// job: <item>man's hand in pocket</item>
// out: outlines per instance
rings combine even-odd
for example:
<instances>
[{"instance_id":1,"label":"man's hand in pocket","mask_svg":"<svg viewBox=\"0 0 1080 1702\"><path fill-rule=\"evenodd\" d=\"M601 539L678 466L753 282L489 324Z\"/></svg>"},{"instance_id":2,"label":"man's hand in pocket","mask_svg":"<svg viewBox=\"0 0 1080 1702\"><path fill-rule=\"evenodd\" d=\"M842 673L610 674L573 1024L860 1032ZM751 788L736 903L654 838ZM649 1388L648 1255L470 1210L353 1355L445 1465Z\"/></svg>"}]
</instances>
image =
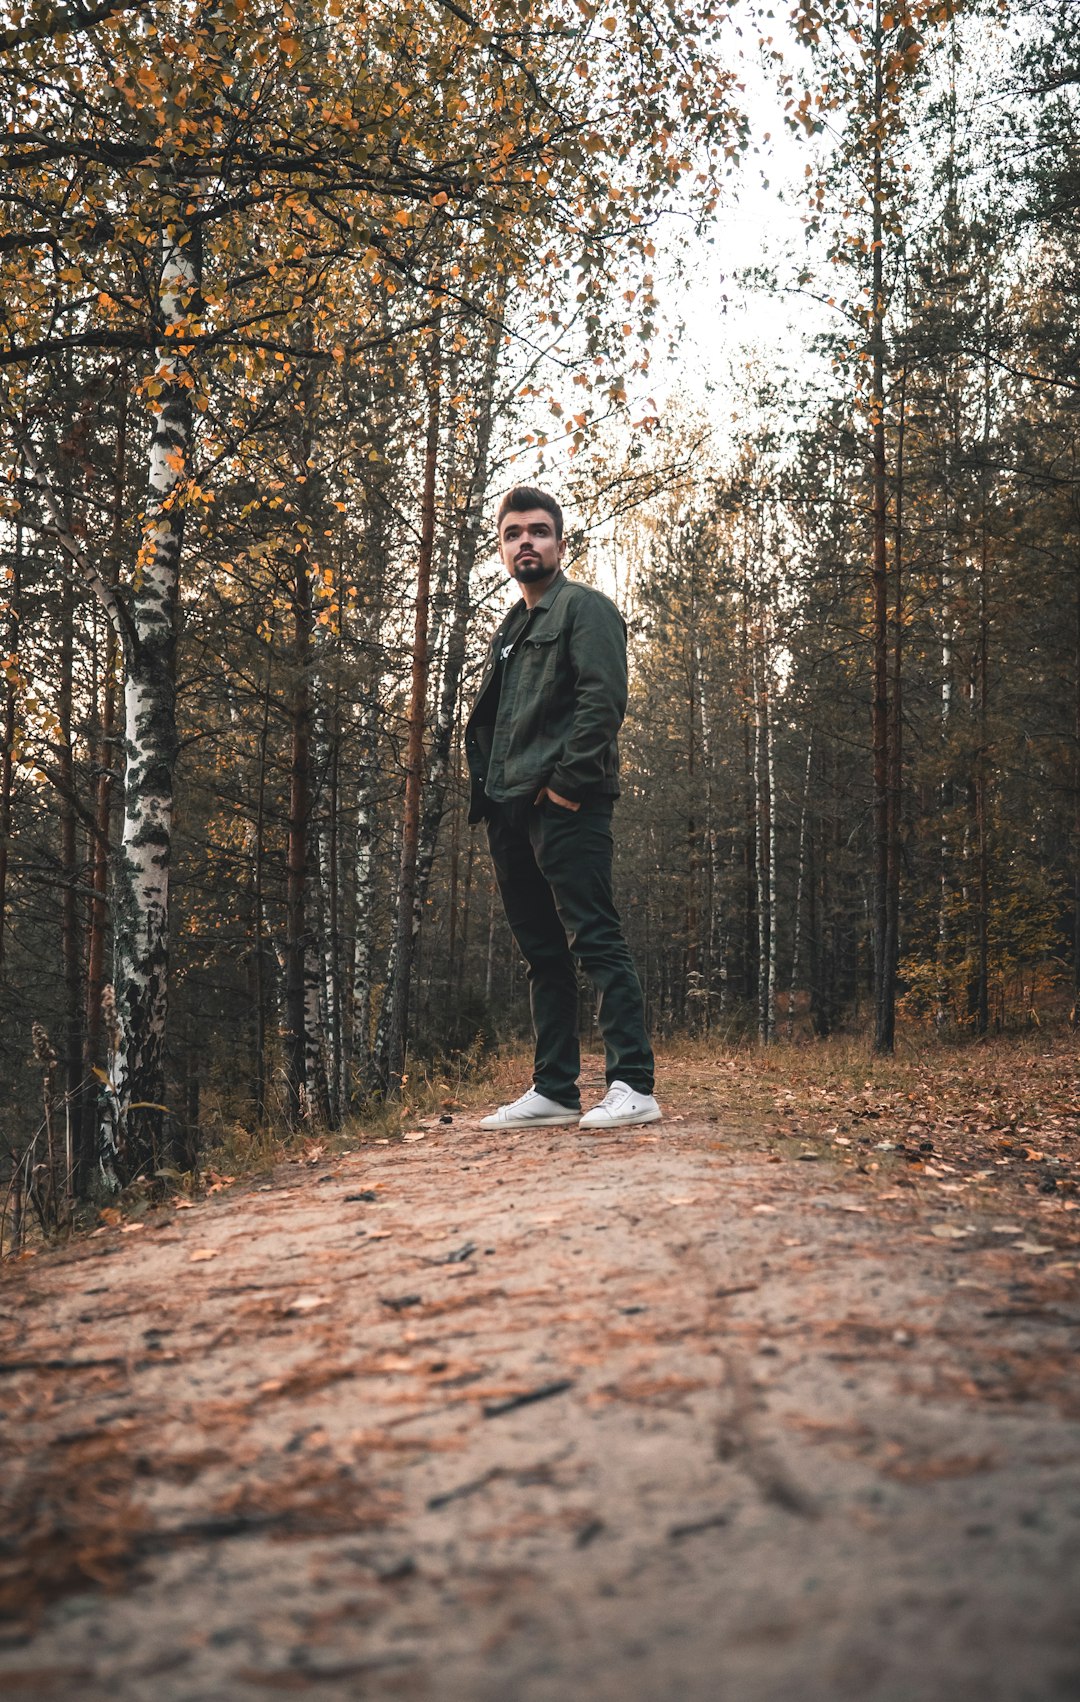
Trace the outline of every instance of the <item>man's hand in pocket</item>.
<instances>
[{"instance_id":1,"label":"man's hand in pocket","mask_svg":"<svg viewBox=\"0 0 1080 1702\"><path fill-rule=\"evenodd\" d=\"M543 787L534 801L534 805L539 805L546 798L561 808L574 812L580 810L580 803L566 799L548 787Z\"/></svg>"}]
</instances>

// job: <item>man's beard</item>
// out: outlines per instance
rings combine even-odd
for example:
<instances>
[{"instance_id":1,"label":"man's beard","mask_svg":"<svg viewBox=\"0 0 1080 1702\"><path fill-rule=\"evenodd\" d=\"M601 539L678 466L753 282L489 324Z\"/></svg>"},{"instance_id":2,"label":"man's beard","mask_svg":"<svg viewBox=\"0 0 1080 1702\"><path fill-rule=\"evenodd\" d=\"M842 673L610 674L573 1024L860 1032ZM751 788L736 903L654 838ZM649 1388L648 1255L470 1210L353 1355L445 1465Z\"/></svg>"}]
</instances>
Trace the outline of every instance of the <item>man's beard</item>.
<instances>
[{"instance_id":1,"label":"man's beard","mask_svg":"<svg viewBox=\"0 0 1080 1702\"><path fill-rule=\"evenodd\" d=\"M516 580L523 583L534 583L551 575L554 571L554 567L545 566L541 561L530 560L525 562L515 563L513 573Z\"/></svg>"}]
</instances>

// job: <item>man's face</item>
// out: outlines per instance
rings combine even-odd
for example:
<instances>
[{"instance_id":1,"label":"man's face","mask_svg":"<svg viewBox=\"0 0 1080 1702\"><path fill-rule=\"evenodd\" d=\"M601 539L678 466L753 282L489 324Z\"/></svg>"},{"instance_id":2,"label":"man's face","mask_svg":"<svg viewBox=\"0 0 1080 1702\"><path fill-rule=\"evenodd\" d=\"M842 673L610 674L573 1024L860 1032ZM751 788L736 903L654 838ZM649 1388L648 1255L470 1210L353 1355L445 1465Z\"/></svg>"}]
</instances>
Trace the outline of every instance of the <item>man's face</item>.
<instances>
[{"instance_id":1,"label":"man's face","mask_svg":"<svg viewBox=\"0 0 1080 1702\"><path fill-rule=\"evenodd\" d=\"M500 554L509 574L522 584L535 584L552 577L560 566L566 547L566 541L556 539L554 518L543 509L532 509L519 512L511 511L505 515L500 528Z\"/></svg>"}]
</instances>

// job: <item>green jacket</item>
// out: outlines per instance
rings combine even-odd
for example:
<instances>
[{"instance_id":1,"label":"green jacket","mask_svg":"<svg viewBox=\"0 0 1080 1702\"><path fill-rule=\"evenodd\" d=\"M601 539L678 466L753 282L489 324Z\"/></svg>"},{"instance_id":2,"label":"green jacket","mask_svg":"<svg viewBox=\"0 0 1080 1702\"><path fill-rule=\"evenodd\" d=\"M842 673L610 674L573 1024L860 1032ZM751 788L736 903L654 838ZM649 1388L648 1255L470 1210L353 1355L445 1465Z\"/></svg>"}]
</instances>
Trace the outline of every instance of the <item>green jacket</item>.
<instances>
[{"instance_id":1,"label":"green jacket","mask_svg":"<svg viewBox=\"0 0 1080 1702\"><path fill-rule=\"evenodd\" d=\"M470 821L482 820L491 810L485 788L496 725L497 699L494 689L501 647L516 640L517 687L510 724L505 729L503 784L513 795L534 794L545 785L574 802L596 794L615 796L619 794L617 737L627 706L626 624L612 601L591 587L569 580L560 572L530 614L522 599L508 613L494 635L464 738L472 791Z\"/></svg>"}]
</instances>

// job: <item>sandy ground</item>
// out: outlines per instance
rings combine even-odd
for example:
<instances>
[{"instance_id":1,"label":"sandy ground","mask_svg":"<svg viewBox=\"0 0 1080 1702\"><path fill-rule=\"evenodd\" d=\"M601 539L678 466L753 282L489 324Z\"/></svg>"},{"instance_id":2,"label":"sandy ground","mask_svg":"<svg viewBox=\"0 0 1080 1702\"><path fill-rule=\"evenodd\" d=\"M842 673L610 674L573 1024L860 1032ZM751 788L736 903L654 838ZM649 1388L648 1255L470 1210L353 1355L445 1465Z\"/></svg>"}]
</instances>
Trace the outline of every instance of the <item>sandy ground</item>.
<instances>
[{"instance_id":1,"label":"sandy ground","mask_svg":"<svg viewBox=\"0 0 1080 1702\"><path fill-rule=\"evenodd\" d=\"M756 1146L735 1108L704 1097L658 1126L597 1137L559 1130L493 1137L459 1114L406 1140L300 1166L7 1268L1 1293L3 1415L0 1694L91 1702L195 1702L286 1694L447 1702L1031 1702L1080 1697L1080 1302L1075 1275L1080 1224L1061 1202L929 1195L813 1157Z\"/></svg>"}]
</instances>

